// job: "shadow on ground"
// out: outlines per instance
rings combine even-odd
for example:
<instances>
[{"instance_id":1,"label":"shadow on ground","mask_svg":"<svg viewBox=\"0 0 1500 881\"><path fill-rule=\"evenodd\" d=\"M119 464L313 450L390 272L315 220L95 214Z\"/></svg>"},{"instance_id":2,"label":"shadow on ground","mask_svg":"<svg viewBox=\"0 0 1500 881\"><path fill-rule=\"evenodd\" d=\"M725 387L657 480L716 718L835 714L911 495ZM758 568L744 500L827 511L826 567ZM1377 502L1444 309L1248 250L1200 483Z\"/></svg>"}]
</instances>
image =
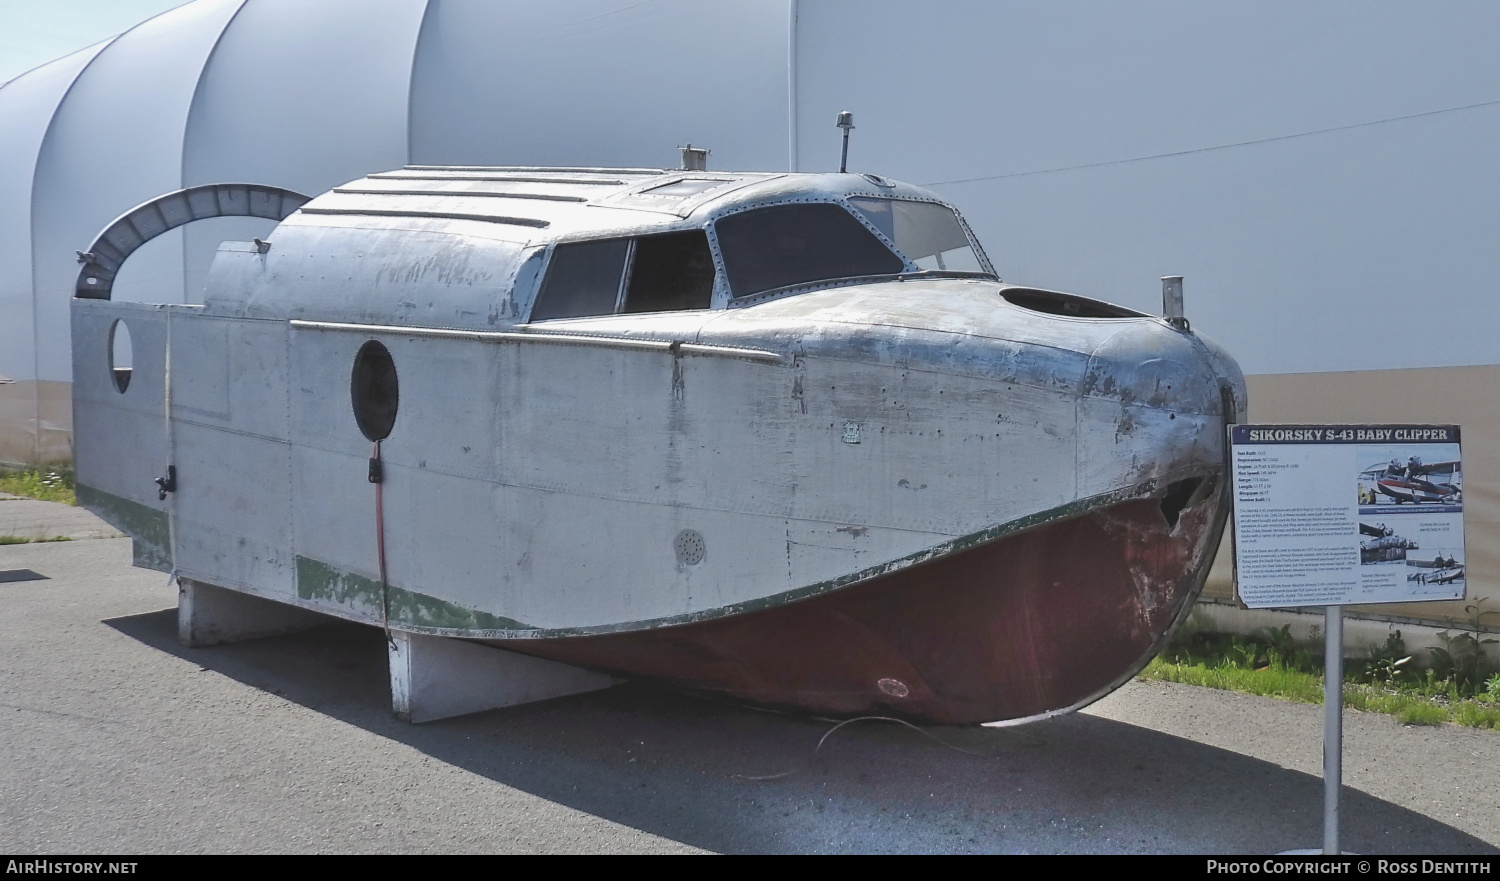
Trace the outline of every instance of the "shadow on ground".
<instances>
[{"instance_id":1,"label":"shadow on ground","mask_svg":"<svg viewBox=\"0 0 1500 881\"><path fill-rule=\"evenodd\" d=\"M108 620L106 624L147 645L394 741L509 787L665 838L719 852L817 852L1272 853L1321 843L1321 778L1137 726L1076 714L1016 729L934 728L927 733L875 720L843 726L814 751L833 723L764 712L638 684L537 704L414 726L396 722L390 715L383 635L371 627L339 623L305 633L207 649L185 649L177 642L175 609ZM1497 853L1488 843L1398 805L1347 789L1343 806L1344 846L1359 853Z\"/></svg>"}]
</instances>

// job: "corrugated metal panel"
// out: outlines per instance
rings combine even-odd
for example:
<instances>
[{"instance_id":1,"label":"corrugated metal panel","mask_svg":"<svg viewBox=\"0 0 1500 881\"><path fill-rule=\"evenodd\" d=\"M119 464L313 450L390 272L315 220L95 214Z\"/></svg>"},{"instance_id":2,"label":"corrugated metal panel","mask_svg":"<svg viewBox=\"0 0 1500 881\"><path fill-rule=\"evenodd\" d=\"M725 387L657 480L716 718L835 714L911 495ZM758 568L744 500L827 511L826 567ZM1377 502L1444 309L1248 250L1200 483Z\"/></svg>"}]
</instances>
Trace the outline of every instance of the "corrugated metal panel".
<instances>
[{"instance_id":1,"label":"corrugated metal panel","mask_svg":"<svg viewBox=\"0 0 1500 881\"><path fill-rule=\"evenodd\" d=\"M417 32L428 0L254 0L243 7L223 33L200 76L187 120L182 149L182 186L238 181L265 183L308 194L319 194L362 173L401 166L408 161L406 132L409 85ZM274 223L235 219L192 224L183 233L187 292L192 299L203 289L213 256L222 241L266 238Z\"/></svg>"},{"instance_id":2,"label":"corrugated metal panel","mask_svg":"<svg viewBox=\"0 0 1500 881\"><path fill-rule=\"evenodd\" d=\"M36 290L43 292L64 292L79 270L74 257L119 215L157 196L181 189L184 128L201 70L217 40L241 5L240 0L199 0L163 14L123 34L100 52L78 77L58 109L39 153L32 199ZM175 230L159 238L148 251L138 254L114 290L116 298L181 303L184 297L181 233ZM67 298L50 296L39 301L37 332L40 339L60 341L69 338ZM43 348L39 367L42 378L68 379L72 369L66 345Z\"/></svg>"},{"instance_id":3,"label":"corrugated metal panel","mask_svg":"<svg viewBox=\"0 0 1500 881\"><path fill-rule=\"evenodd\" d=\"M35 464L70 455L70 419L51 425L44 414L56 392L50 385L60 386L66 411L66 385L60 382L38 383L37 347L64 348L67 338L38 338L35 320L37 308L56 309L53 297L38 305L38 287L34 284L32 256L33 243L32 190L38 155L47 129L61 99L82 68L102 50L102 44L54 61L0 87L0 178L0 267L0 316L0 376L11 381L0 385L0 463Z\"/></svg>"}]
</instances>

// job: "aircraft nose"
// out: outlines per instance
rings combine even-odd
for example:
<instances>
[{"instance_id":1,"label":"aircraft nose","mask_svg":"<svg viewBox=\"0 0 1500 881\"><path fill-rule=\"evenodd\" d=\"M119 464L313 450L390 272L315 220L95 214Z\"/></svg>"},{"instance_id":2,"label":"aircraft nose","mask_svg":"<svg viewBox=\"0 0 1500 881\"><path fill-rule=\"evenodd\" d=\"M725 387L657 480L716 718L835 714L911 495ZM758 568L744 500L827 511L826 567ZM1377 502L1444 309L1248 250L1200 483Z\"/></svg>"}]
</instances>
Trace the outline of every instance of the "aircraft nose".
<instances>
[{"instance_id":1,"label":"aircraft nose","mask_svg":"<svg viewBox=\"0 0 1500 881\"><path fill-rule=\"evenodd\" d=\"M1083 398L1117 401L1126 406L1141 406L1180 413L1223 414L1221 393L1226 382L1230 387L1243 382L1236 369L1229 375L1217 354L1195 336L1156 322L1141 322L1111 335L1091 353L1081 389Z\"/></svg>"},{"instance_id":2,"label":"aircraft nose","mask_svg":"<svg viewBox=\"0 0 1500 881\"><path fill-rule=\"evenodd\" d=\"M1124 486L1177 473L1222 466L1226 424L1242 418L1246 399L1244 379L1237 365L1217 345L1192 332L1181 331L1162 322L1141 321L1112 334L1091 353L1079 394L1079 464L1081 483L1097 485L1101 482Z\"/></svg>"}]
</instances>

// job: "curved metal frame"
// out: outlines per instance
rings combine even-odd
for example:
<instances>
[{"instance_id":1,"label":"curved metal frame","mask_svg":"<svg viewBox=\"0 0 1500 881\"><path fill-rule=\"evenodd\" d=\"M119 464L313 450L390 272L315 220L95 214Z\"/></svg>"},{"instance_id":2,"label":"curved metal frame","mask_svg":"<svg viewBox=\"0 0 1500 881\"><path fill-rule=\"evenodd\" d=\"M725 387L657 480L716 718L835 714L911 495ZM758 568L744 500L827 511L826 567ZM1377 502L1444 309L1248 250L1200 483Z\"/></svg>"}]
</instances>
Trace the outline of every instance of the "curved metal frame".
<instances>
[{"instance_id":1,"label":"curved metal frame","mask_svg":"<svg viewBox=\"0 0 1500 881\"><path fill-rule=\"evenodd\" d=\"M75 286L75 298L110 299L113 283L124 261L136 250L155 237L196 220L237 216L283 220L311 199L307 196L281 188L258 184L222 183L186 188L151 199L120 216L101 233L87 252L79 252L79 261L84 264Z\"/></svg>"}]
</instances>

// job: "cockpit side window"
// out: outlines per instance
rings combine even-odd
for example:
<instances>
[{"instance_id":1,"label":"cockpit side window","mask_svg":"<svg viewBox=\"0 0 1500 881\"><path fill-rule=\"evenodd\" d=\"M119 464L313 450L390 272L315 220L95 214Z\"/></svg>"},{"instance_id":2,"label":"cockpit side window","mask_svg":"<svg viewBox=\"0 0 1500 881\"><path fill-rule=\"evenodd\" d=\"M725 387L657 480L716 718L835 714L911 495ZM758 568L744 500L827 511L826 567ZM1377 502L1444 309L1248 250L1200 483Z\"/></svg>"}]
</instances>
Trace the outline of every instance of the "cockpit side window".
<instances>
[{"instance_id":1,"label":"cockpit side window","mask_svg":"<svg viewBox=\"0 0 1500 881\"><path fill-rule=\"evenodd\" d=\"M560 244L556 246L530 317L530 321L613 314L618 301L630 242L629 238Z\"/></svg>"},{"instance_id":2,"label":"cockpit side window","mask_svg":"<svg viewBox=\"0 0 1500 881\"><path fill-rule=\"evenodd\" d=\"M635 240L634 253L622 312L629 313L706 309L710 307L715 274L715 269L706 233L700 229L641 237Z\"/></svg>"},{"instance_id":3,"label":"cockpit side window","mask_svg":"<svg viewBox=\"0 0 1500 881\"><path fill-rule=\"evenodd\" d=\"M895 244L897 248L921 269L942 271L984 273L985 269L954 211L939 203L879 198L851 197L849 202Z\"/></svg>"},{"instance_id":4,"label":"cockpit side window","mask_svg":"<svg viewBox=\"0 0 1500 881\"><path fill-rule=\"evenodd\" d=\"M716 232L733 296L738 297L811 282L870 275L898 274L904 270L904 262L840 205L828 203L807 203L759 208L723 217L716 222Z\"/></svg>"},{"instance_id":5,"label":"cockpit side window","mask_svg":"<svg viewBox=\"0 0 1500 881\"><path fill-rule=\"evenodd\" d=\"M535 321L629 313L706 309L711 305L715 276L715 268L706 232L700 229L646 236L559 244L555 248L529 321Z\"/></svg>"}]
</instances>

